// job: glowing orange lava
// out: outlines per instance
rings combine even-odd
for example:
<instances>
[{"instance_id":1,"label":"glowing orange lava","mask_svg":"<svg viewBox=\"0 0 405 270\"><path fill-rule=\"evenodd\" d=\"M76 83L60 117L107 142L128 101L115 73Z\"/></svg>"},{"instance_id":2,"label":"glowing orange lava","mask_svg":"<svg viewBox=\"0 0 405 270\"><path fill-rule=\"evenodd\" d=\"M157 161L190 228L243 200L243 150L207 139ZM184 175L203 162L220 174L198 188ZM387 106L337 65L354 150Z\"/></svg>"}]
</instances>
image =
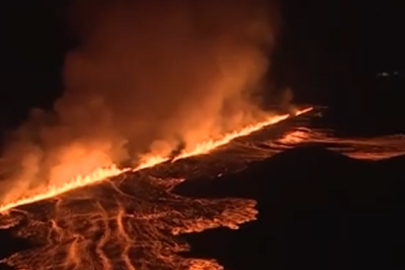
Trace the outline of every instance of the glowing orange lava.
<instances>
[{"instance_id":1,"label":"glowing orange lava","mask_svg":"<svg viewBox=\"0 0 405 270\"><path fill-rule=\"evenodd\" d=\"M158 164L169 160L170 157L145 155L141 160L141 164L134 168L119 169L116 165L112 165L106 168L99 167L91 173L85 176L79 175L70 181L60 186L48 186L46 190L43 190L38 194L24 198L18 200L4 205L0 205L0 213L5 213L15 207L28 204L57 196L70 190L93 184L128 171L137 171L143 169L152 167ZM270 116L263 121L245 127L239 130L234 131L225 135L221 138L216 140L212 139L198 144L191 150L180 153L173 161L199 155L208 153L218 147L226 144L238 137L248 135L263 128L264 127L278 123L290 117L289 113L281 115ZM314 108L310 107L305 109L297 111L294 116L296 116L307 113Z\"/></svg>"}]
</instances>

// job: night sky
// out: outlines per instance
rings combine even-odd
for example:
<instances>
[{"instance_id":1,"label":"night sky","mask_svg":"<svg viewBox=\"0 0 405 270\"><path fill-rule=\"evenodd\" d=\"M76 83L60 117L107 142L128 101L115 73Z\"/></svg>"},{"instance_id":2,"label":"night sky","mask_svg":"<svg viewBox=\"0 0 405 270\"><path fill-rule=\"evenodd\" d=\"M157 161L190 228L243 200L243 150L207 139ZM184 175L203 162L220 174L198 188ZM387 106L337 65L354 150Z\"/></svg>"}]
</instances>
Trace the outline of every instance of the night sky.
<instances>
[{"instance_id":1,"label":"night sky","mask_svg":"<svg viewBox=\"0 0 405 270\"><path fill-rule=\"evenodd\" d=\"M289 86L293 88L297 102L318 103L331 106L332 117L337 124L345 125L353 129L368 130L375 125L375 118L385 118L400 113L398 108L401 102L403 82L399 78L389 81L376 80L376 73L387 70L398 70L405 69L405 40L402 36L402 27L405 21L403 17L404 4L399 1L389 1L364 3L357 1L324 1L318 0L306 1L280 0L283 20L278 46L273 58L272 70L276 81L280 86ZM1 54L1 82L2 80L0 123L1 130L15 126L24 119L31 107L51 108L52 101L62 93L61 73L64 54L74 45L74 41L69 37L65 18L67 1L41 0L37 1L19 0L2 3L1 16L2 49ZM381 121L381 128L388 132L403 130L398 127L388 127ZM365 119L369 114L375 114L369 120Z\"/></svg>"}]
</instances>

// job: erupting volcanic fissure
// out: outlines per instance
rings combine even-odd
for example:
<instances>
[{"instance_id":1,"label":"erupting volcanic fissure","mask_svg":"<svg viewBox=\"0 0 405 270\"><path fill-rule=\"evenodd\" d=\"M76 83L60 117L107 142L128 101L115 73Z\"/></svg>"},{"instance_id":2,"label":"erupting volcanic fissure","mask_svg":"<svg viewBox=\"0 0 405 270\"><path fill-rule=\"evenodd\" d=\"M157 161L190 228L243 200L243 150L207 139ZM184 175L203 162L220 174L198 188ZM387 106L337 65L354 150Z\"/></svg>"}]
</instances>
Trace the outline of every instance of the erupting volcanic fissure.
<instances>
[{"instance_id":1,"label":"erupting volcanic fissure","mask_svg":"<svg viewBox=\"0 0 405 270\"><path fill-rule=\"evenodd\" d=\"M132 172L151 167L158 164L169 160L169 157L163 156L146 156L141 164L134 168L118 169L116 165L113 165L107 168L98 168L89 174L84 176L79 175L68 182L61 186L53 186L47 187L36 194L18 200L4 205L0 205L0 212L4 212L14 207L35 202L41 200L51 198L67 191L77 188L96 183L110 177L118 175L125 172L132 171ZM178 156L173 161L189 157L208 153L214 149L228 143L235 138L247 135L260 129L268 125L272 125L288 118L289 115L285 114L285 115L272 116L261 122L253 124L234 132L227 134L220 139L216 140L209 140L196 145L194 149L188 152L180 152ZM296 115L300 115L313 109L310 107L305 109L298 111Z\"/></svg>"},{"instance_id":2,"label":"erupting volcanic fissure","mask_svg":"<svg viewBox=\"0 0 405 270\"><path fill-rule=\"evenodd\" d=\"M189 251L189 245L177 238L178 234L196 232L221 226L237 229L239 224L256 219L255 201L247 199L204 199L187 198L171 193L172 188L185 180L195 177L215 176L224 172L223 168L227 168L228 172L236 172L251 161L264 159L291 147L304 143L317 143L356 158L376 159L403 154L403 136L392 136L377 138L364 138L350 139L334 138L328 131L306 128L308 117L304 116L281 121L289 116L285 115L246 128L227 136L222 140L203 144L211 146L195 154L200 156L152 165L168 158L156 158L153 163L127 172L111 171L110 177L96 182L95 178L84 186L78 185L55 196L48 194L42 198L34 198L29 202L9 206L7 213L0 214L0 229L7 229L16 236L30 240L36 246L18 252L0 261L20 270L57 270L74 269L78 270L153 269L203 269L212 270L223 269L215 260L180 257L179 253ZM267 129L263 127L278 121L280 123ZM312 108L299 111L298 115L308 113ZM245 136L257 130L256 135ZM177 176L171 177L173 170Z\"/></svg>"},{"instance_id":3,"label":"erupting volcanic fissure","mask_svg":"<svg viewBox=\"0 0 405 270\"><path fill-rule=\"evenodd\" d=\"M188 168L174 177L166 175L159 177L151 172L165 166L174 168L192 157L206 158L208 153L231 144L237 139L287 119L290 115L262 110L259 90L268 88L264 80L277 33L278 13L271 1L259 0L196 1L192 0L150 1L130 0L104 1L78 0L71 4L69 25L79 44L66 55L63 69L64 93L54 104L52 112L35 109L24 124L12 133L5 145L0 164L0 229L9 229L15 236L27 239L36 245L30 249L17 252L1 261L18 269L41 270L83 270L222 269L216 261L207 259L189 259L181 257L178 253L189 249L187 244L173 236L182 233L196 232L220 226L236 229L239 224L256 219L255 201L244 199L193 199L171 194L170 189L185 179L194 168ZM223 160L221 165L231 167L232 160ZM295 114L304 114L313 108L307 108Z\"/></svg>"},{"instance_id":4,"label":"erupting volcanic fissure","mask_svg":"<svg viewBox=\"0 0 405 270\"><path fill-rule=\"evenodd\" d=\"M256 219L255 201L244 199L191 199L172 194L169 190L184 180L176 178L156 178L147 170L153 170L154 161L166 158L157 158L151 163L126 172L116 169L108 171L111 177L107 179L99 174L100 179L88 177L77 181L64 190L55 190L6 207L9 211L0 215L0 229L11 229L16 236L28 239L36 243L36 247L16 253L1 261L19 269L52 270L73 269L82 270L95 269L203 269L223 269L215 260L187 258L181 257L178 253L190 250L188 245L173 236L183 233L197 232L210 228L221 226L237 229L239 224ZM179 157L183 158L207 153L238 138L259 130L268 125L277 123L288 118L288 115L280 115L224 136L221 140L208 142L199 146L199 152L184 153ZM223 161L230 168L234 159L228 159ZM297 115L309 112L312 108L298 111ZM167 166L176 166L176 161ZM206 174L214 173L207 170Z\"/></svg>"},{"instance_id":5,"label":"erupting volcanic fissure","mask_svg":"<svg viewBox=\"0 0 405 270\"><path fill-rule=\"evenodd\" d=\"M109 1L73 0L69 10L70 25L77 46L66 54L63 68L64 92L56 101L51 112L36 109L31 112L29 119L10 135L5 143L0 164L0 230L7 230L15 237L29 240L32 246L1 258L0 262L20 270L215 270L223 268L214 260L181 257L180 252L190 251L188 244L177 238L178 234L196 232L222 226L236 230L240 224L256 219L255 200L233 198L211 199L182 197L171 192L176 185L195 176L215 176L240 170L250 161L264 158L300 143L312 141L326 143L340 141L302 129L293 130L277 140L269 137L260 142L251 142L246 136L266 131L267 126L274 128L311 111L312 107L300 110L294 107L295 115L267 111L263 109L263 89L272 89L265 80L277 34L278 12L269 0L169 0L123 0ZM283 100L271 100L287 111L292 111L290 90ZM369 149L370 145L347 139L354 150ZM385 148L387 140L381 140L381 149Z\"/></svg>"},{"instance_id":6,"label":"erupting volcanic fissure","mask_svg":"<svg viewBox=\"0 0 405 270\"><path fill-rule=\"evenodd\" d=\"M171 1L140 1L136 0L98 1L80 1L72 1L69 24L78 42L77 46L66 55L63 69L64 93L55 103L51 112L34 109L24 124L10 135L10 140L6 141L0 164L0 204L3 210L16 203L29 203L33 197L41 199L117 174L124 168L145 168L171 159L175 160L203 153L257 127L280 120L276 113L263 112L258 97L263 88L271 52L274 46L278 21L276 9L266 0L210 1L179 0Z\"/></svg>"}]
</instances>

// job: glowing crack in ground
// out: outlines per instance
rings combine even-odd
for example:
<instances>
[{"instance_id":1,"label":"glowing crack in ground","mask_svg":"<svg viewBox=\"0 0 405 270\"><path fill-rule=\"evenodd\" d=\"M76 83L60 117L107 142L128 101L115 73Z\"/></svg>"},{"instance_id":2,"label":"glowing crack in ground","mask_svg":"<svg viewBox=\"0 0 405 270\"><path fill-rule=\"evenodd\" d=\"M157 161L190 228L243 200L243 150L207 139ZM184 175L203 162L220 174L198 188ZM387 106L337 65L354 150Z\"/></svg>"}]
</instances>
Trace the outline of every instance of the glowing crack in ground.
<instances>
[{"instance_id":1,"label":"glowing crack in ground","mask_svg":"<svg viewBox=\"0 0 405 270\"><path fill-rule=\"evenodd\" d=\"M150 155L146 154L141 160L139 165L134 168L119 169L113 164L107 168L103 168L101 167L89 174L84 176L80 175L70 181L59 186L48 186L44 188L40 188L38 192L35 191L27 196L0 206L0 213L5 212L12 208L41 200L48 199L73 189L78 188L96 183L110 177L129 171L138 171L143 169L152 167L159 164L170 160L170 157L155 155ZM212 139L196 144L194 148L182 151L176 158L171 160L174 161L198 155L206 154L215 149L226 144L239 137L248 135L261 129L266 126L272 125L288 119L291 115L285 114L279 115L271 115L267 117L262 121L247 126L233 132L229 133L218 139ZM295 117L309 112L314 108L309 107L301 110L297 110Z\"/></svg>"}]
</instances>

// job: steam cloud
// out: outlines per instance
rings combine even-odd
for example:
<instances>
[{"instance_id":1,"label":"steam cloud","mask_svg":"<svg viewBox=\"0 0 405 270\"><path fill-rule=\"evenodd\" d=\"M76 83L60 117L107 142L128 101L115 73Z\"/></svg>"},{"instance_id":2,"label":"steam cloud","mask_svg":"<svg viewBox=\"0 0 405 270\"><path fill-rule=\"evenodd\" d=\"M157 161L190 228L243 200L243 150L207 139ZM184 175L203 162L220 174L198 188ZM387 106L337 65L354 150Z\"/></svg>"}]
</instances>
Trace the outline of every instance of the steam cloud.
<instances>
[{"instance_id":1,"label":"steam cloud","mask_svg":"<svg viewBox=\"0 0 405 270\"><path fill-rule=\"evenodd\" d=\"M192 148L197 142L220 135L227 131L248 123L261 115L261 111L251 97L261 87L261 80L268 67L268 56L274 44L276 27L274 10L267 6L268 1L252 0L158 1L123 0L119 1L79 1L73 8L73 25L81 42L77 48L66 56L64 69L65 93L54 105L54 114L35 109L26 123L15 132L13 140L9 142L3 154L2 167L5 180L0 188L0 203L5 203L20 197L43 185L58 185L68 181L79 173L85 174L102 165L137 163L141 154L156 153L168 155L179 147Z\"/></svg>"}]
</instances>

